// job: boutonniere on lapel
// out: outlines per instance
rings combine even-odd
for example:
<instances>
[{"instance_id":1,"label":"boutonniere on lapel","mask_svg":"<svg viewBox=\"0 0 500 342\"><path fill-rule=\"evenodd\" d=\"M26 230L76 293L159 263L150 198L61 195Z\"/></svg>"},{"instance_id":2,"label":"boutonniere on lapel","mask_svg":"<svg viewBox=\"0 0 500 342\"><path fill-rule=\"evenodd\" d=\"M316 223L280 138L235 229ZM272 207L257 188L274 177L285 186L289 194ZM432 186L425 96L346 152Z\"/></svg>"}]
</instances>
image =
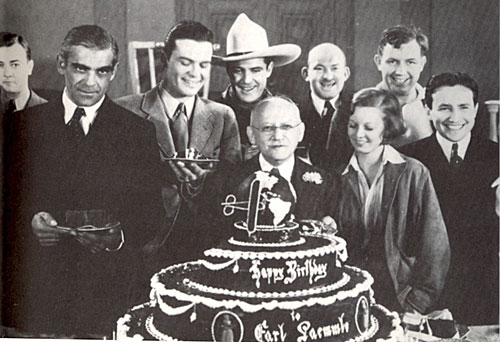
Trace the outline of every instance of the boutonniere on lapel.
<instances>
[{"instance_id":1,"label":"boutonniere on lapel","mask_svg":"<svg viewBox=\"0 0 500 342\"><path fill-rule=\"evenodd\" d=\"M305 172L302 177L302 180L307 183L312 183L317 184L319 185L323 183L323 178L320 173L316 172Z\"/></svg>"}]
</instances>

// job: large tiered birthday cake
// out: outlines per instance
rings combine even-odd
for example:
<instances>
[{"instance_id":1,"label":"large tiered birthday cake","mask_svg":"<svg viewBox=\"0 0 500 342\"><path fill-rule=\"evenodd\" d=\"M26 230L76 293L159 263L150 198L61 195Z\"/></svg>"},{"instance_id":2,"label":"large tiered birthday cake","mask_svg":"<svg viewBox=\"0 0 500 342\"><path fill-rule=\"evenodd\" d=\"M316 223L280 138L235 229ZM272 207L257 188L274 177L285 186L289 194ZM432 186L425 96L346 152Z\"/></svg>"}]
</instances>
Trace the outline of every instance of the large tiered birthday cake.
<instances>
[{"instance_id":1,"label":"large tiered birthday cake","mask_svg":"<svg viewBox=\"0 0 500 342\"><path fill-rule=\"evenodd\" d=\"M151 301L132 309L118 321L118 337L152 338L170 341L263 341L267 342L290 341L365 341L379 338L396 340L402 333L398 316L375 303L371 286L374 280L368 272L343 264L347 259L346 243L343 239L321 231L321 224L313 221L303 225L287 220L276 225L276 220L270 224L260 224L259 215L265 215L269 203L262 198L280 198L266 192L266 184L259 175L260 181L252 183L247 207L248 220L236 222L233 236L216 247L205 251L203 259L167 267L156 274L151 281ZM272 210L275 218L281 209L290 207L281 203ZM226 209L241 206L242 202L227 201Z\"/></svg>"}]
</instances>

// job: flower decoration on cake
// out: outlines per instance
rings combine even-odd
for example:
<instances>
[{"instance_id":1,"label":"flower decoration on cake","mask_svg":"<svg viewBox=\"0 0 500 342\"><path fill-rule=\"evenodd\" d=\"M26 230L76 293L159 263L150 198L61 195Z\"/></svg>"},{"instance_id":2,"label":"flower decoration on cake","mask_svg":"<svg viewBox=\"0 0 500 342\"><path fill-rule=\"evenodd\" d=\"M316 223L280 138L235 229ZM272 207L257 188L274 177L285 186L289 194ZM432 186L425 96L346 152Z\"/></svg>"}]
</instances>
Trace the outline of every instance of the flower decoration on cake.
<instances>
[{"instance_id":1,"label":"flower decoration on cake","mask_svg":"<svg viewBox=\"0 0 500 342\"><path fill-rule=\"evenodd\" d=\"M312 183L317 184L319 185L323 183L323 178L320 173L313 171L311 172L305 172L302 177L302 180L307 183Z\"/></svg>"}]
</instances>

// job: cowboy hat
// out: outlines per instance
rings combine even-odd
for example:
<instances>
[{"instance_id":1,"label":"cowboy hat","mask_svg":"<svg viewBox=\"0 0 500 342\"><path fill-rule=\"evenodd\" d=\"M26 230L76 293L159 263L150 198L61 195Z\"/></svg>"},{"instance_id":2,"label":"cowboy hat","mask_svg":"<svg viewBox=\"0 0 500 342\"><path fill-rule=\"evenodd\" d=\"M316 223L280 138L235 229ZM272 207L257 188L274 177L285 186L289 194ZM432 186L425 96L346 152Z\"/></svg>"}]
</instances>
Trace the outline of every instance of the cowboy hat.
<instances>
[{"instance_id":1,"label":"cowboy hat","mask_svg":"<svg viewBox=\"0 0 500 342\"><path fill-rule=\"evenodd\" d=\"M265 29L248 18L247 14L241 13L236 19L228 33L226 43L226 57L214 56L215 61L228 62L238 61L256 58L268 58L272 60L275 66L282 66L290 63L297 59L301 53L301 49L298 45L292 44L282 44L273 46L269 46L267 35Z\"/></svg>"}]
</instances>

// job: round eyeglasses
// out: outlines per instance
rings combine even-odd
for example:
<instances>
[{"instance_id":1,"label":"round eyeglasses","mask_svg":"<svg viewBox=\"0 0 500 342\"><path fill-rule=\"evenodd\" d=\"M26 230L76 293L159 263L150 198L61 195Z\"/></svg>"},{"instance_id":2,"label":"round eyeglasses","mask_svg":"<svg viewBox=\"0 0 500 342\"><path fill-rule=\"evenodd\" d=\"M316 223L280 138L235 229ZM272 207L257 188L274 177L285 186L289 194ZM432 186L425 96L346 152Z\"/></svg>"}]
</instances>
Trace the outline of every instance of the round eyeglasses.
<instances>
[{"instance_id":1,"label":"round eyeglasses","mask_svg":"<svg viewBox=\"0 0 500 342\"><path fill-rule=\"evenodd\" d=\"M287 132L299 126L302 122L300 122L295 125L287 124L279 125L281 126L267 125L262 127L250 126L253 128L265 134L270 134L274 133L278 129L284 132Z\"/></svg>"}]
</instances>

